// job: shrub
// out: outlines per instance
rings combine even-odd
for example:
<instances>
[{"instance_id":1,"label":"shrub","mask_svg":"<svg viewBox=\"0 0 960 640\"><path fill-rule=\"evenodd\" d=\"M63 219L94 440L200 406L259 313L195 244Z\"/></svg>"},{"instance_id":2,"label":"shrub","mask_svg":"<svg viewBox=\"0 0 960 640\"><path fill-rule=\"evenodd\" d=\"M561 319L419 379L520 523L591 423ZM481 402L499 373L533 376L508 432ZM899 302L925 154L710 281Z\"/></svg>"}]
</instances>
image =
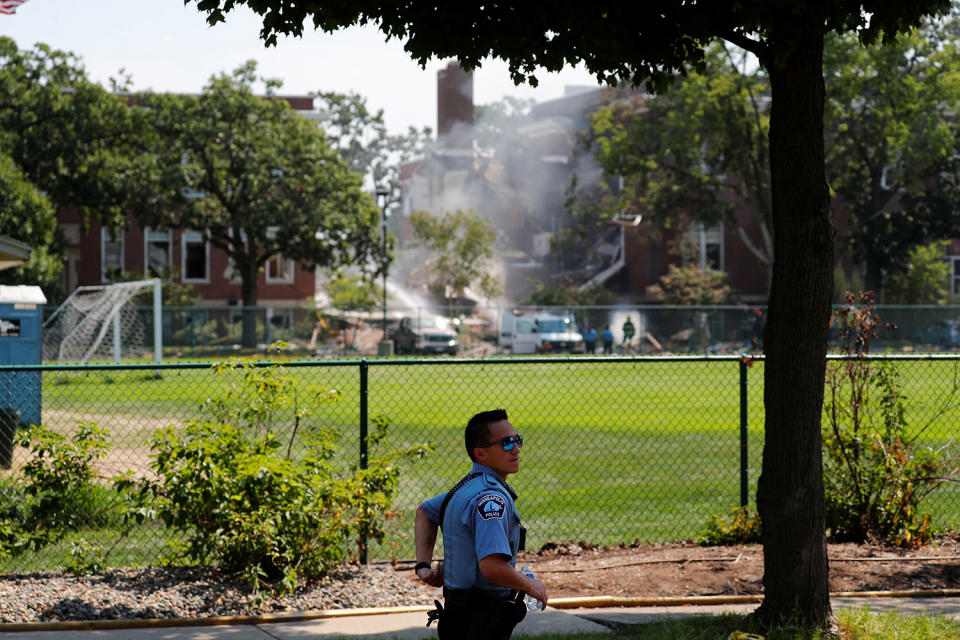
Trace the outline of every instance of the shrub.
<instances>
[{"instance_id":1,"label":"shrub","mask_svg":"<svg viewBox=\"0 0 960 640\"><path fill-rule=\"evenodd\" d=\"M109 450L108 432L92 422L80 422L71 439L42 426L32 425L16 433L15 444L31 449L32 457L23 468L23 484L19 486L3 486L4 504L0 512L0 555L15 555L29 548L39 549L52 542L62 539L66 534L87 526L119 523L121 516L116 494L106 487L97 484L94 463Z\"/></svg>"},{"instance_id":2,"label":"shrub","mask_svg":"<svg viewBox=\"0 0 960 640\"><path fill-rule=\"evenodd\" d=\"M733 510L726 516L710 516L703 530L697 535L696 542L700 545L733 545L759 543L761 532L761 520L756 510L747 505Z\"/></svg>"},{"instance_id":3,"label":"shrub","mask_svg":"<svg viewBox=\"0 0 960 640\"><path fill-rule=\"evenodd\" d=\"M23 475L26 480L25 491L28 501L28 524L33 527L58 531L68 531L89 524L109 511L111 502L104 489L95 485L96 473L92 464L109 450L108 432L92 422L79 422L71 440L45 427L33 425L17 433L17 443L30 449L33 456L23 469Z\"/></svg>"},{"instance_id":4,"label":"shrub","mask_svg":"<svg viewBox=\"0 0 960 640\"><path fill-rule=\"evenodd\" d=\"M207 402L203 409L212 420L193 420L182 431L169 427L158 432L152 442L157 480L140 481L141 518L154 510L166 525L184 534L186 555L196 562L216 562L223 570L240 573L255 591L268 582L281 592L293 591L299 581L318 577L351 556L349 541L355 537L382 539L385 516L395 491L399 473L398 461L423 456L429 447L417 446L372 457L366 470L335 463L339 438L333 430L321 428L302 429L303 422L321 403L340 399L338 391L312 387L310 407L299 406L302 391L278 364L258 368L250 362L236 359L216 368L221 372L240 370L244 379L219 399ZM387 431L386 420L380 419L370 441L373 446L383 441Z\"/></svg>"},{"instance_id":5,"label":"shrub","mask_svg":"<svg viewBox=\"0 0 960 640\"><path fill-rule=\"evenodd\" d=\"M948 479L953 462L942 452L917 445L917 439L927 427L910 431L906 417L907 401L897 370L888 362L874 363L865 357L879 324L870 293L858 296L847 294L847 305L838 311L841 349L847 358L827 363L823 426L824 470L827 527L832 539L845 541L886 543L901 546L917 546L930 537L930 519L918 510L922 499Z\"/></svg>"}]
</instances>

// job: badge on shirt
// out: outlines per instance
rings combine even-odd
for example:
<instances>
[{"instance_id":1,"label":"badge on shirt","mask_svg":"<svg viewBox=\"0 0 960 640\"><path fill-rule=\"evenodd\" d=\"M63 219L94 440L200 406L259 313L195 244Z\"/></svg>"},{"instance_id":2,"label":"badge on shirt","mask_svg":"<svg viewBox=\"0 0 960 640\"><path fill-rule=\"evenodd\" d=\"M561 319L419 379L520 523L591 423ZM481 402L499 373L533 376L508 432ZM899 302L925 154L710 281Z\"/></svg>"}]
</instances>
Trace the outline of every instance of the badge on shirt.
<instances>
[{"instance_id":1,"label":"badge on shirt","mask_svg":"<svg viewBox=\"0 0 960 640\"><path fill-rule=\"evenodd\" d=\"M489 494L480 498L477 505L478 512L483 519L486 520L495 518L498 519L502 518L505 510L505 502L502 496L495 494Z\"/></svg>"}]
</instances>

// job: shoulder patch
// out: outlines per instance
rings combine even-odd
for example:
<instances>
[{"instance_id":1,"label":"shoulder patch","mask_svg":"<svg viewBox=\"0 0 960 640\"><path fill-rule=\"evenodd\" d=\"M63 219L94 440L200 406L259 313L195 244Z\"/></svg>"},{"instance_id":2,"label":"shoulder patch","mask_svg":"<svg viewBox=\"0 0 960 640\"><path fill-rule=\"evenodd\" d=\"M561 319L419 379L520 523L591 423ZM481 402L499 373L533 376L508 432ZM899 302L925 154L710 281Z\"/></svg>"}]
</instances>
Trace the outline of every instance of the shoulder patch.
<instances>
[{"instance_id":1,"label":"shoulder patch","mask_svg":"<svg viewBox=\"0 0 960 640\"><path fill-rule=\"evenodd\" d=\"M478 513L484 520L493 519L499 519L503 517L505 510L505 500L501 495L494 493L484 495L478 500L477 507Z\"/></svg>"}]
</instances>

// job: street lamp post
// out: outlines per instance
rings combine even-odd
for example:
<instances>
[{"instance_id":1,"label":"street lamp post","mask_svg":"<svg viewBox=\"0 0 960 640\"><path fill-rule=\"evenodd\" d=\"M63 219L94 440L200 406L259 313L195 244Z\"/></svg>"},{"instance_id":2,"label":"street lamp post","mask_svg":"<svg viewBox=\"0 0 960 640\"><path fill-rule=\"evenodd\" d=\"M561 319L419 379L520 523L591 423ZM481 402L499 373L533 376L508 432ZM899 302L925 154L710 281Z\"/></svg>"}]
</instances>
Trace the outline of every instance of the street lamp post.
<instances>
[{"instance_id":1,"label":"street lamp post","mask_svg":"<svg viewBox=\"0 0 960 640\"><path fill-rule=\"evenodd\" d=\"M394 347L393 342L388 339L387 326L387 241L386 228L387 210L389 199L389 190L382 186L376 188L376 197L381 210L381 225L382 247L381 257L382 287L382 308L383 334L382 339L378 345L378 356L386 356L393 355Z\"/></svg>"}]
</instances>

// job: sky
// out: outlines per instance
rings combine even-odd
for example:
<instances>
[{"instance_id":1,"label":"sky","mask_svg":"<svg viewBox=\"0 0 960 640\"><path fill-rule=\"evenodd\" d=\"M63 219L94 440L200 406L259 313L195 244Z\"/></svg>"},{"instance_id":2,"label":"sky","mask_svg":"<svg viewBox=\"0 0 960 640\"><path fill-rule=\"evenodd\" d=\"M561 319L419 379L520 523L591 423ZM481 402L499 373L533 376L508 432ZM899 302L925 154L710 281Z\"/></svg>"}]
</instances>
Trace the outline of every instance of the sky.
<instances>
[{"instance_id":1,"label":"sky","mask_svg":"<svg viewBox=\"0 0 960 640\"><path fill-rule=\"evenodd\" d=\"M436 74L449 60L432 59L424 69L410 59L397 39L388 43L375 27L357 27L329 34L306 27L303 38L280 38L276 47L265 48L259 37L260 18L246 7L229 13L226 22L210 28L194 3L184 7L183 0L29 0L12 15L0 15L0 35L12 37L23 50L39 42L79 55L91 79L108 87L110 77L119 77L121 68L132 78L133 89L190 93L199 93L212 75L231 71L247 60L257 59L259 75L284 81L279 93L301 95L323 91L354 92L366 98L369 109L383 109L386 125L392 133L405 132L408 126L436 128ZM539 73L540 87L514 86L503 61L487 60L474 74L474 104L488 104L509 96L545 101L562 96L566 86L596 86L596 82L584 68L571 68L556 74Z\"/></svg>"}]
</instances>

